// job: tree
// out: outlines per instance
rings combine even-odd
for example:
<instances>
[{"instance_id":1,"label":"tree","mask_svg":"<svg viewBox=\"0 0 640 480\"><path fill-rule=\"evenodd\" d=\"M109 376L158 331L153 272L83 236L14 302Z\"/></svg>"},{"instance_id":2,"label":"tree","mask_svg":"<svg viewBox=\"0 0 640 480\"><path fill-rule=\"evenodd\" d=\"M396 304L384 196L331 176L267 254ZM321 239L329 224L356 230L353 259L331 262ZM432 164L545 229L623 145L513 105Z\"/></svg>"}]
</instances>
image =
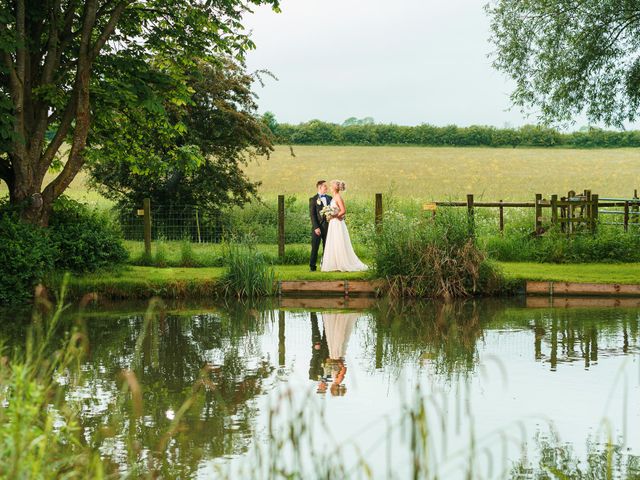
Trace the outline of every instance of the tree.
<instances>
[{"instance_id":1,"label":"tree","mask_svg":"<svg viewBox=\"0 0 640 480\"><path fill-rule=\"evenodd\" d=\"M212 0L196 2L189 0L0 0L0 178L8 184L11 204L23 206L23 218L33 223L47 225L53 202L62 194L85 163L85 155L93 123L101 114L99 105L111 102L117 96L119 100L145 106L159 126L165 127L160 101L149 94L158 80L170 84L174 103L185 102L188 94L182 72L197 59L206 59L221 53L242 58L243 52L255 46L242 27L241 20L251 5L269 4L278 9L278 0ZM60 171L45 187L44 180L52 165ZM159 58L166 63L152 64L152 58ZM162 72L160 80L153 75Z\"/></svg>"},{"instance_id":2,"label":"tree","mask_svg":"<svg viewBox=\"0 0 640 480\"><path fill-rule=\"evenodd\" d=\"M152 205L169 205L173 206L198 205L210 212L216 212L226 205L241 205L256 193L257 184L250 182L240 167L255 155L268 155L272 150L272 134L261 118L256 115L257 106L250 87L255 77L246 73L241 65L229 59L222 58L213 63L199 61L186 80L187 89L192 93L187 102L176 105L172 100L173 95L166 95L162 110L167 111L166 124L160 125L148 116L147 109L141 106L134 110L129 104L125 115L119 114L125 106L115 103L109 111L106 105L101 110L106 113L96 125L98 148L89 151L89 164L92 184L106 197L114 200L127 210L139 207L146 196L152 199Z\"/></svg>"},{"instance_id":3,"label":"tree","mask_svg":"<svg viewBox=\"0 0 640 480\"><path fill-rule=\"evenodd\" d=\"M547 122L571 122L576 115L584 112L590 121L621 127L624 122L637 120L640 100L640 3L630 0L496 0L486 6L491 19L492 41L496 48L494 63L496 68L508 74L516 83L515 89L511 96L513 103L525 110L534 109L539 110L541 119Z\"/></svg>"}]
</instances>

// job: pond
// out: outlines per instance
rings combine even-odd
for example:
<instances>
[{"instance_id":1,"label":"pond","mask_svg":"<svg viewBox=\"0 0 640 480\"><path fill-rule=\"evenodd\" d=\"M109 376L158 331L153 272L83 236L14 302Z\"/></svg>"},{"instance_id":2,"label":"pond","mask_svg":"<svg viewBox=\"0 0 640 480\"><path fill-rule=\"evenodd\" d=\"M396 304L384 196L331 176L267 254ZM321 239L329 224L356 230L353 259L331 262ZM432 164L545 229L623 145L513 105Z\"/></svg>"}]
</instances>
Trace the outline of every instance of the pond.
<instances>
[{"instance_id":1,"label":"pond","mask_svg":"<svg viewBox=\"0 0 640 480\"><path fill-rule=\"evenodd\" d=\"M555 467L575 478L608 478L626 478L640 475L640 308L527 308L523 300L478 300L447 304L354 300L350 302L294 299L278 304L171 304L155 308L146 316L147 304L113 304L66 312L68 321L82 325L90 341L90 355L81 368L85 379L81 387L67 390L66 396L80 405L86 440L125 472L131 451L160 460L162 476L185 478L337 478L545 478ZM25 323L5 321L1 339L17 345L24 340ZM142 404L136 406L133 396L122 393L123 377L142 390Z\"/></svg>"}]
</instances>

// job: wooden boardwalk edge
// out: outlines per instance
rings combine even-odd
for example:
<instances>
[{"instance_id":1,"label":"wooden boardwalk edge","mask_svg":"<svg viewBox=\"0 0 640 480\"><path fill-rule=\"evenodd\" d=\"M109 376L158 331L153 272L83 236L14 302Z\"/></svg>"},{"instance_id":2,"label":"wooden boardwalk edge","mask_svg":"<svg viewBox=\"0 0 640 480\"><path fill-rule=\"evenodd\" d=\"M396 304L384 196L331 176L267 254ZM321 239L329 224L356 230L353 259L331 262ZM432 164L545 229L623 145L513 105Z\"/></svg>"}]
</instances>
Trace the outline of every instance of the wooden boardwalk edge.
<instances>
[{"instance_id":1,"label":"wooden boardwalk edge","mask_svg":"<svg viewBox=\"0 0 640 480\"><path fill-rule=\"evenodd\" d=\"M527 295L538 296L609 296L636 297L640 297L640 285L634 284L626 284L612 283L608 284L592 283L566 282L542 281L527 281L525 290Z\"/></svg>"},{"instance_id":2,"label":"wooden boardwalk edge","mask_svg":"<svg viewBox=\"0 0 640 480\"><path fill-rule=\"evenodd\" d=\"M380 281L352 280L342 280L338 281L278 281L278 291L281 296L313 295L324 296L377 296L384 283Z\"/></svg>"}]
</instances>

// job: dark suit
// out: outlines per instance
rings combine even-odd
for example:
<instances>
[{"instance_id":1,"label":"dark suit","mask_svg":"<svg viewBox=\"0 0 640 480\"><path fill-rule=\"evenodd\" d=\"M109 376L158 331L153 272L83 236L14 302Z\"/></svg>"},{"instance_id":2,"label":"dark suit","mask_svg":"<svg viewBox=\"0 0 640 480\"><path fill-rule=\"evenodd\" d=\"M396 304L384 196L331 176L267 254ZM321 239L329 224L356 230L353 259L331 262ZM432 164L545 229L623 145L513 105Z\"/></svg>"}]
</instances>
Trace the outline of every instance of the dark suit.
<instances>
[{"instance_id":1,"label":"dark suit","mask_svg":"<svg viewBox=\"0 0 640 480\"><path fill-rule=\"evenodd\" d=\"M311 270L316 270L317 258L320 244L322 241L323 247L323 252L326 247L326 239L328 228L328 222L325 216L320 213L325 206L322 202L319 195L317 194L309 199L309 209L312 226L311 239L311 247L310 266ZM327 205L330 204L332 197L325 194ZM320 229L321 233L319 236L315 233L315 229Z\"/></svg>"}]
</instances>

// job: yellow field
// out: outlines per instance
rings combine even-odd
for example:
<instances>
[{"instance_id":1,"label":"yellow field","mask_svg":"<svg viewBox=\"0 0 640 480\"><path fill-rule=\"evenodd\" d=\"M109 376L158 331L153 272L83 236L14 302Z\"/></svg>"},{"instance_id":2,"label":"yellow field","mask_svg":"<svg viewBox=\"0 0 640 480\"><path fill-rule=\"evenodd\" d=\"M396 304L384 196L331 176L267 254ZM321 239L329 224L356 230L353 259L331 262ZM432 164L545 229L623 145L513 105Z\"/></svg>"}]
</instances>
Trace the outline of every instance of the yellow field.
<instances>
[{"instance_id":1,"label":"yellow field","mask_svg":"<svg viewBox=\"0 0 640 480\"><path fill-rule=\"evenodd\" d=\"M374 193L394 191L397 196L431 200L464 199L467 193L474 193L476 197L488 200L533 200L535 192L545 195L564 194L570 190L580 191L590 189L601 196L631 196L636 188L640 189L640 149L608 149L588 150L566 149L502 149L446 147L369 147L293 146L296 157L292 157L288 146L278 146L271 159L252 164L246 169L251 179L262 181L261 193L269 197L278 194L291 194L304 195L315 191L315 180L339 178L348 184L347 196L368 196Z\"/></svg>"},{"instance_id":2,"label":"yellow field","mask_svg":"<svg viewBox=\"0 0 640 480\"><path fill-rule=\"evenodd\" d=\"M607 149L589 150L567 149L507 149L444 147L366 147L294 146L294 158L288 146L278 146L270 159L252 163L245 169L251 179L262 181L261 194L267 198L280 194L304 196L314 192L316 180L338 178L348 183L347 196L368 197L377 192L386 193L392 191L399 197L408 197L423 200L464 200L466 193L474 193L477 199L494 200L533 200L534 193L542 193L545 197L554 193L563 194L570 190L583 191L586 187L601 196L626 197L631 196L635 188L640 189L640 149ZM85 174L80 174L72 184L68 192L73 197L99 204L109 204L101 196L86 189ZM0 196L6 193L6 184L0 185Z\"/></svg>"}]
</instances>

